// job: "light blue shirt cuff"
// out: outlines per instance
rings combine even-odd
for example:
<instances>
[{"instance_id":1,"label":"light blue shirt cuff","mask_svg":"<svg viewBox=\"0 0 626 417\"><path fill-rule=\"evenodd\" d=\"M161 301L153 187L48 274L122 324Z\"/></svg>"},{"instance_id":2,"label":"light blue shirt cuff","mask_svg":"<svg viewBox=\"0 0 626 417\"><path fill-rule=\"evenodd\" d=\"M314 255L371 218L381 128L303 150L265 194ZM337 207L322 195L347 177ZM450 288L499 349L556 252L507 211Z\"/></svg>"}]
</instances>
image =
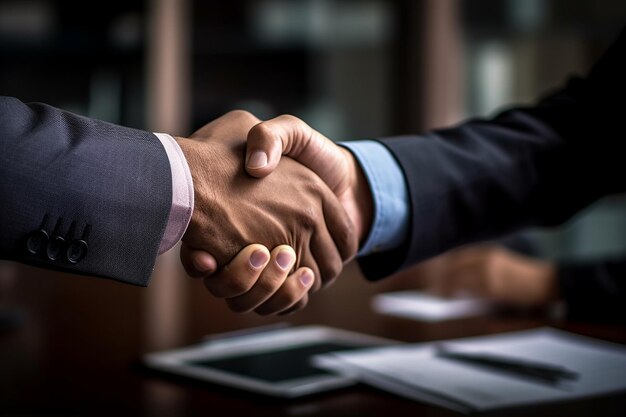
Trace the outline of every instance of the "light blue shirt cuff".
<instances>
[{"instance_id":1,"label":"light blue shirt cuff","mask_svg":"<svg viewBox=\"0 0 626 417\"><path fill-rule=\"evenodd\" d=\"M363 256L373 253L394 249L400 246L408 235L410 202L408 191L408 187L401 168L389 150L379 142L368 140L340 142L338 144L348 149L355 157L359 163L370 185L374 206L373 222L368 236L359 251L358 256Z\"/></svg>"}]
</instances>

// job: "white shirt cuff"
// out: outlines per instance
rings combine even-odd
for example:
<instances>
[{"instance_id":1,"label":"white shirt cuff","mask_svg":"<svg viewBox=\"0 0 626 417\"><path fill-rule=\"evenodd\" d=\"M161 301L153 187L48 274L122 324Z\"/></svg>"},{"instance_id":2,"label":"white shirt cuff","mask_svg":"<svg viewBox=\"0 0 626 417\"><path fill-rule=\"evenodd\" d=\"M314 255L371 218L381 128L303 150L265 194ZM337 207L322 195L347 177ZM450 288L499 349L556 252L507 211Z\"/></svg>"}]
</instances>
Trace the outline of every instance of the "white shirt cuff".
<instances>
[{"instance_id":1,"label":"white shirt cuff","mask_svg":"<svg viewBox=\"0 0 626 417\"><path fill-rule=\"evenodd\" d=\"M193 183L189 167L181 149L173 137L167 134L161 133L154 133L160 141L166 152L170 163L172 179L172 204L166 228L159 249L159 255L172 248L177 242L181 240L190 222L194 208L194 192Z\"/></svg>"}]
</instances>

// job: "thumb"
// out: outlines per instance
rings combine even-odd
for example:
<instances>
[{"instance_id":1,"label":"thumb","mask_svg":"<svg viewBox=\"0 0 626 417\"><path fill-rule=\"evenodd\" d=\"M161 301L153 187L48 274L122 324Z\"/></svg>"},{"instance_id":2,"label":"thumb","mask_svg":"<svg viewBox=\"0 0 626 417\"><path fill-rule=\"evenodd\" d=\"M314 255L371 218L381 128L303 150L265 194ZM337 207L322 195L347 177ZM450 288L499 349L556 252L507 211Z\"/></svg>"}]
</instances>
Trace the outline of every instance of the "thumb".
<instances>
[{"instance_id":1,"label":"thumb","mask_svg":"<svg viewBox=\"0 0 626 417\"><path fill-rule=\"evenodd\" d=\"M250 130L247 138L246 161L246 171L252 176L259 178L265 177L275 170L280 161L281 155L286 155L306 166L318 175L336 195L347 187L348 175L348 163L342 150L329 139L313 129L297 117L287 115L283 115L273 119L259 123Z\"/></svg>"}]
</instances>

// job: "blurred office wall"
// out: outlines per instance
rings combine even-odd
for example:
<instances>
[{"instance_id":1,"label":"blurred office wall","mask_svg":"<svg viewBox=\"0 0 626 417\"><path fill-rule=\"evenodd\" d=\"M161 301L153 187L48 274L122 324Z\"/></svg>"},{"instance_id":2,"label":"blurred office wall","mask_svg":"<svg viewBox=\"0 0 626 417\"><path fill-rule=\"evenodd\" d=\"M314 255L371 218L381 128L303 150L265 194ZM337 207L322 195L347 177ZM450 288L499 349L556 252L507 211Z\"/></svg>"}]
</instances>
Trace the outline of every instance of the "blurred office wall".
<instances>
[{"instance_id":1,"label":"blurred office wall","mask_svg":"<svg viewBox=\"0 0 626 417\"><path fill-rule=\"evenodd\" d=\"M165 130L181 136L234 108L244 108L266 119L282 113L293 113L336 141L409 133L456 123L466 117L489 116L508 105L533 103L542 92L561 85L570 74L583 74L617 34L626 19L626 3L622 0L305 0L233 0L229 2L156 0L116 0L84 2L56 0L0 0L0 93L29 101L41 101L78 113L137 128ZM536 232L548 256L598 256L626 249L626 205L623 198L615 197L602 201L558 231ZM200 284L181 281L179 289L167 289L156 297L176 298ZM175 253L164 266L158 265L158 282L180 273L173 265ZM207 303L208 295L197 296L196 303ZM183 311L185 306L174 303L171 311ZM179 325L185 314L174 315ZM159 314L149 307L144 314Z\"/></svg>"}]
</instances>

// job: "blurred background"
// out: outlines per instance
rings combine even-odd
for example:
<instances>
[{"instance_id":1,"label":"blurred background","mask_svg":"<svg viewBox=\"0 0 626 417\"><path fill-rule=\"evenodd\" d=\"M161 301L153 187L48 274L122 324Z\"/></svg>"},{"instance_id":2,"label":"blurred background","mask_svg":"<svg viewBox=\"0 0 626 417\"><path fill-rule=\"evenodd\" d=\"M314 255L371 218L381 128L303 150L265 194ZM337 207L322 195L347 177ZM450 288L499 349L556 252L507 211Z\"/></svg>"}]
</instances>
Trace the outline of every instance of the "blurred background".
<instances>
[{"instance_id":1,"label":"blurred background","mask_svg":"<svg viewBox=\"0 0 626 417\"><path fill-rule=\"evenodd\" d=\"M487 117L508 106L534 102L541 94L562 85L569 76L584 73L617 35L626 20L626 3L622 0L491 0L257 0L253 1L131 0L86 1L0 0L0 93L27 101L40 101L84 115L142 129L184 135L232 109L243 108L263 119L286 113L295 114L335 141L414 133L459 122L468 117ZM30 358L59 358L71 345L73 331L85 333L79 348L106 354L134 345L137 353L197 341L203 334L280 321L285 319L235 315L205 291L201 283L184 278L176 249L160 257L150 288L142 289L103 280L73 276L4 262L0 264L0 307L10 323L21 323L23 344ZM614 196L600 201L558 229L528 231L548 259L584 259L626 253L626 198ZM352 264L334 286L313 297L308 309L288 319L296 323L351 324L351 328L367 332L386 323L357 320L369 307L369 298L382 287L365 282ZM41 340L68 340L62 352L43 351ZM33 367L5 349L0 351L16 367ZM427 328L421 337L437 337L437 328Z\"/></svg>"}]
</instances>

